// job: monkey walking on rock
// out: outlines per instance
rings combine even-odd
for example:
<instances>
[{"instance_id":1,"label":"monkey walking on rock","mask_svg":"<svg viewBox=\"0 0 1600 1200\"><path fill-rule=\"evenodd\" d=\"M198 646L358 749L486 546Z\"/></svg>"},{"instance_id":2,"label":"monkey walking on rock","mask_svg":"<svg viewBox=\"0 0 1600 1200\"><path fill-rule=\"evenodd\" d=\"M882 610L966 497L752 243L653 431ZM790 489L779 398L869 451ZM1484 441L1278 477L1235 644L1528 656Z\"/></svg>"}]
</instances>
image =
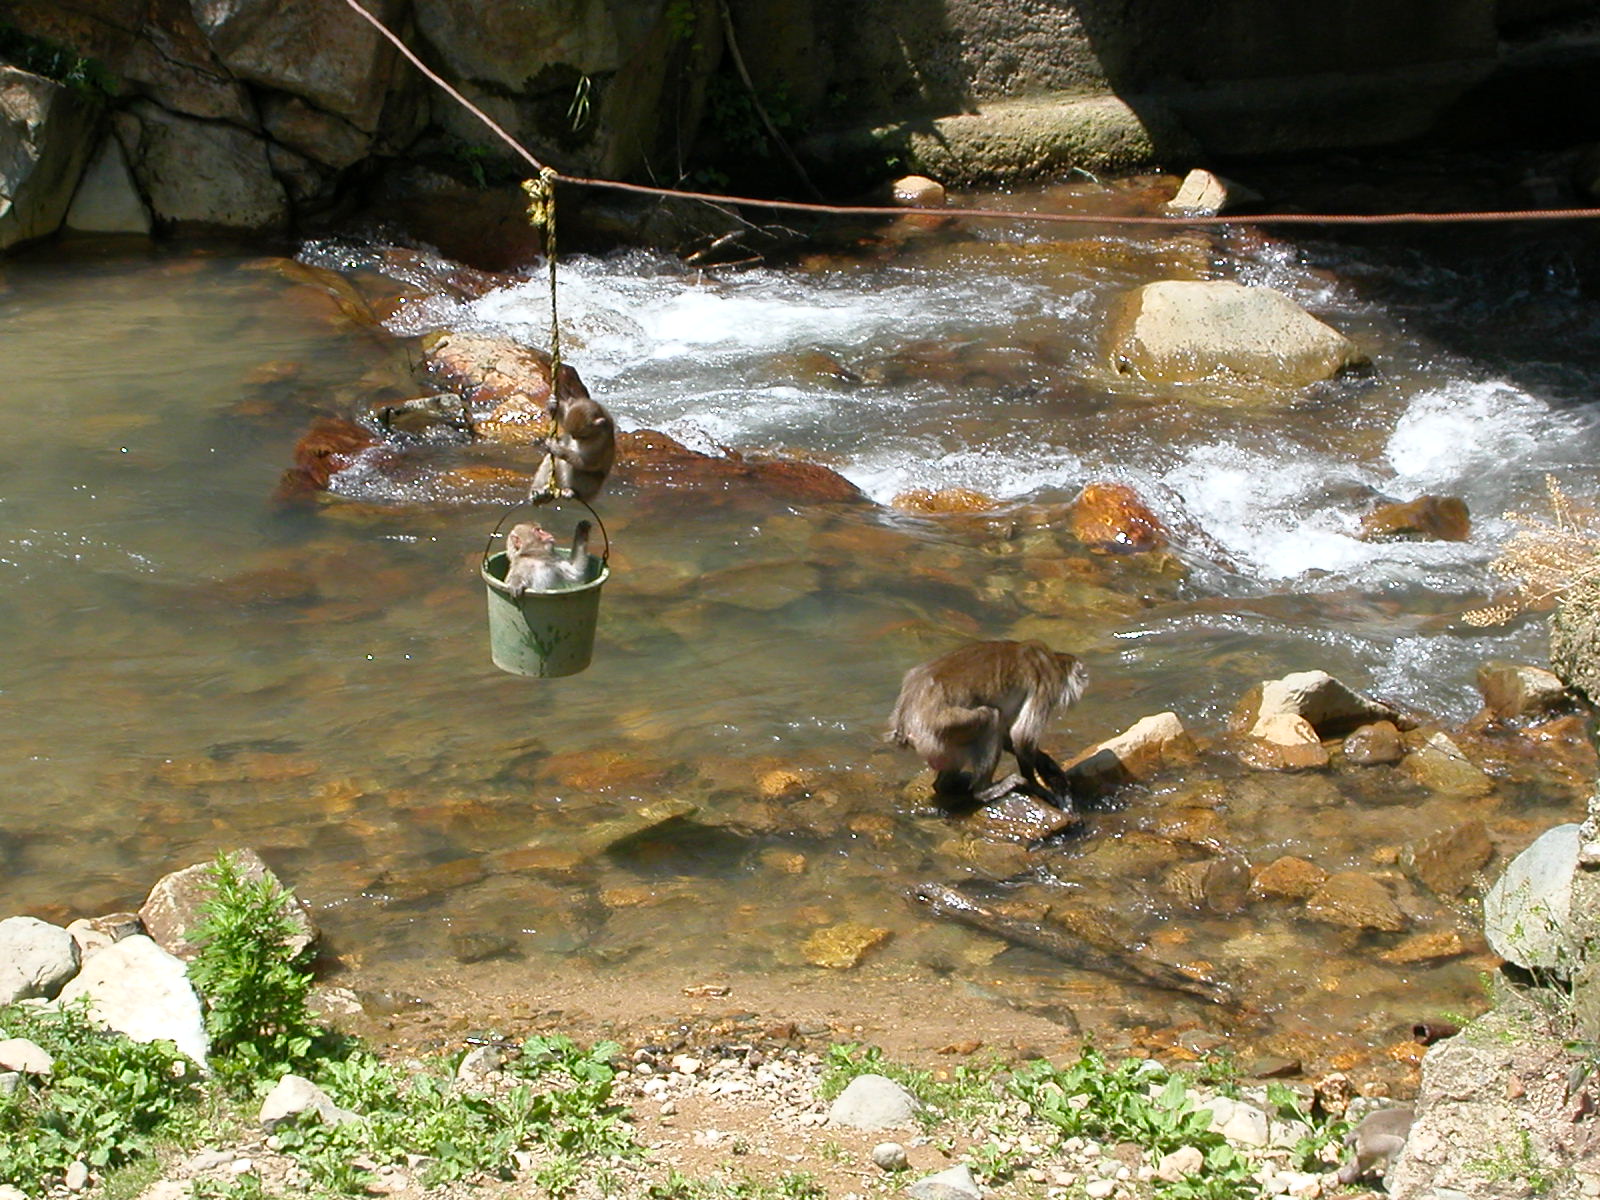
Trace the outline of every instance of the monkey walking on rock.
<instances>
[{"instance_id":1,"label":"monkey walking on rock","mask_svg":"<svg viewBox=\"0 0 1600 1200\"><path fill-rule=\"evenodd\" d=\"M986 641L969 644L907 671L890 718L889 741L915 749L936 773L935 791L941 798L985 804L1019 788L1065 810L1072 806L1069 780L1057 762L1037 746L1053 714L1076 703L1087 685L1087 670L1073 654L1054 652L1039 641ZM1002 752L1014 753L1020 773L992 783Z\"/></svg>"}]
</instances>

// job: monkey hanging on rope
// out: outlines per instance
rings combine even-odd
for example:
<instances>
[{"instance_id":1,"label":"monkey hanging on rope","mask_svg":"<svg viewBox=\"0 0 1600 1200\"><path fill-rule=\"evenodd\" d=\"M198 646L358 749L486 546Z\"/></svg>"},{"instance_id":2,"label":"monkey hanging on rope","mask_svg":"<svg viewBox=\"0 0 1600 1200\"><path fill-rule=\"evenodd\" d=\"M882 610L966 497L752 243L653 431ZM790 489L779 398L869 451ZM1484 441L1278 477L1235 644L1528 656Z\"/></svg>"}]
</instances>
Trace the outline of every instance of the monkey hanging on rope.
<instances>
[{"instance_id":1,"label":"monkey hanging on rope","mask_svg":"<svg viewBox=\"0 0 1600 1200\"><path fill-rule=\"evenodd\" d=\"M586 503L600 492L615 461L615 424L606 408L592 398L575 370L561 359L556 287L555 172L546 166L537 179L525 180L522 186L528 198L528 221L540 230L549 270L551 305L551 387L547 410L553 425L552 434L539 442L546 455L537 471L530 489L530 499L575 498Z\"/></svg>"}]
</instances>

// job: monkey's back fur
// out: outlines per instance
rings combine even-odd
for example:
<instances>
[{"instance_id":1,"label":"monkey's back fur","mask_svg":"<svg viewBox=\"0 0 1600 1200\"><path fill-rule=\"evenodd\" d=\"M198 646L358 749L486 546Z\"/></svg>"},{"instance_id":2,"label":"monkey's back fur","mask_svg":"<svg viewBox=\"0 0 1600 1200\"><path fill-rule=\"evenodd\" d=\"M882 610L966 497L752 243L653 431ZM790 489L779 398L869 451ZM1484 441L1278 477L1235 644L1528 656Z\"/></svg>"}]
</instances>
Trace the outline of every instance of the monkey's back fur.
<instances>
[{"instance_id":1,"label":"monkey's back fur","mask_svg":"<svg viewBox=\"0 0 1600 1200\"><path fill-rule=\"evenodd\" d=\"M907 671L890 718L889 740L916 750L936 772L947 772L970 763L979 784L986 763L971 761L975 743L988 739L997 728L1005 732L1004 750L1034 746L1054 712L1078 701L1087 684L1087 671L1074 655L1052 651L1041 642L990 641L971 643ZM982 753L991 774L1000 748L997 740L992 753Z\"/></svg>"}]
</instances>

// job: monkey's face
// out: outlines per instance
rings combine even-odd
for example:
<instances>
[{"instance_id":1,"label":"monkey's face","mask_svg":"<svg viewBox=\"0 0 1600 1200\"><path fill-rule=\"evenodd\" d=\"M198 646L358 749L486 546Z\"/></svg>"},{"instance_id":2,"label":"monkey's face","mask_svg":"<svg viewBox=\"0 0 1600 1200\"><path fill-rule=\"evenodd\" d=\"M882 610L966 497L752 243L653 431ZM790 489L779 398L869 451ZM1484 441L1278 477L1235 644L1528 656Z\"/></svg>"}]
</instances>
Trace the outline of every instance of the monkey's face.
<instances>
[{"instance_id":1,"label":"monkey's face","mask_svg":"<svg viewBox=\"0 0 1600 1200\"><path fill-rule=\"evenodd\" d=\"M520 523L509 532L507 538L508 550L512 556L547 553L554 543L554 536L542 527L533 523Z\"/></svg>"}]
</instances>

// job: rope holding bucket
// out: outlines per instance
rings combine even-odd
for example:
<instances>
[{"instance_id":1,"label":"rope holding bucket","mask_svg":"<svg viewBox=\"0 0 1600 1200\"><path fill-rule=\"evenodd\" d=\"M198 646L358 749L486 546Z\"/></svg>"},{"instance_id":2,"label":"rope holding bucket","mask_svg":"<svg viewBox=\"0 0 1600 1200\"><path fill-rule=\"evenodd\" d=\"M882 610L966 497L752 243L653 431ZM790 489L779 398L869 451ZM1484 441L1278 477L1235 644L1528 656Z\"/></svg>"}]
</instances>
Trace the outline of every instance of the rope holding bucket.
<instances>
[{"instance_id":1,"label":"rope holding bucket","mask_svg":"<svg viewBox=\"0 0 1600 1200\"><path fill-rule=\"evenodd\" d=\"M505 582L510 566L509 551L492 549L510 515L525 505L520 501L509 506L486 540L480 573L486 588L491 656L497 668L516 675L549 678L576 674L587 668L591 661L601 590L609 575L609 536L595 509L579 499L601 532L604 544L598 561L592 557L588 580L552 591L526 591L514 598Z\"/></svg>"}]
</instances>

